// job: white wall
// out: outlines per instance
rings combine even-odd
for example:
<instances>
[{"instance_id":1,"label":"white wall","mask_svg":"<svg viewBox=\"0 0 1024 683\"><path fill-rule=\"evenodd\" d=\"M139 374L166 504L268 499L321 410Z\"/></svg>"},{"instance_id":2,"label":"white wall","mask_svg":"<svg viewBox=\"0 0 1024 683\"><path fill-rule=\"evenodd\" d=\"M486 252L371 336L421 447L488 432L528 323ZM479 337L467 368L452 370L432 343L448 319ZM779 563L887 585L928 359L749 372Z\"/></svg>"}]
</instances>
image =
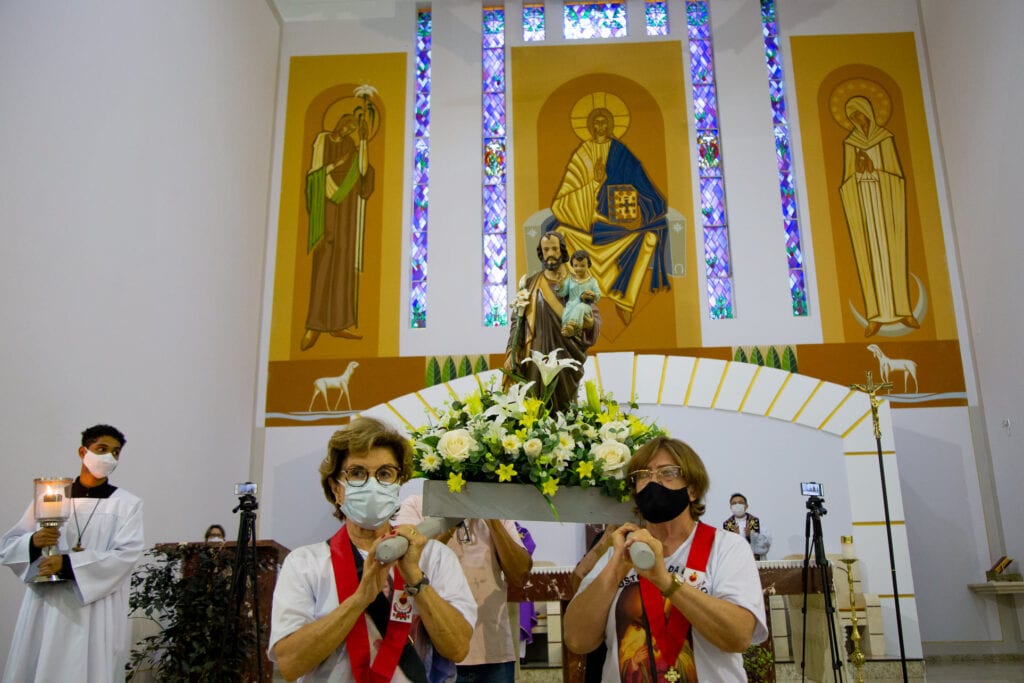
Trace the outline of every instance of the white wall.
<instances>
[{"instance_id":1,"label":"white wall","mask_svg":"<svg viewBox=\"0 0 1024 683\"><path fill-rule=\"evenodd\" d=\"M1011 0L996 0L967 4L946 0L921 0L946 178L968 311L964 325L976 352L972 359L982 395L976 424L984 451L979 454L979 471L993 481L1002 513L1001 530L1007 555L1024 559L1024 515L1019 504L1019 487L1024 478L1024 425L1024 352L1020 297L1024 289L1024 271L1020 266L1020 255L1024 253L1024 232L1019 228L1020 181L1024 176L1024 137L1018 115L1024 108L1024 48L1017 29L1024 25L1024 4Z\"/></svg>"},{"instance_id":2,"label":"white wall","mask_svg":"<svg viewBox=\"0 0 1024 683\"><path fill-rule=\"evenodd\" d=\"M211 521L235 529L233 483L248 479L252 446L260 304L279 26L267 4L250 0L163 2L124 0L117 2L0 2L0 255L0 314L5 330L0 372L4 478L0 484L0 525L14 524L29 501L32 478L46 474L77 475L79 431L95 422L109 421L125 431L128 443L112 481L145 500L147 542L197 540ZM24 587L9 571L0 572L0 662L5 661Z\"/></svg>"}]
</instances>

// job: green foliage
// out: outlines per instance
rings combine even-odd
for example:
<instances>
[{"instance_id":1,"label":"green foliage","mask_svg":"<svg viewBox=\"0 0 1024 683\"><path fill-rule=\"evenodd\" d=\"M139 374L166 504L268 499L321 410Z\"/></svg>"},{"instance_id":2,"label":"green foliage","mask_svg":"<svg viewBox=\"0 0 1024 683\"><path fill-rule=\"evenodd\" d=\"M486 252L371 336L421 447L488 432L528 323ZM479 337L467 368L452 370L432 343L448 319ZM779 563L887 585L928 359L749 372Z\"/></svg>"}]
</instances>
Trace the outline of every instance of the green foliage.
<instances>
[{"instance_id":1,"label":"green foliage","mask_svg":"<svg viewBox=\"0 0 1024 683\"><path fill-rule=\"evenodd\" d=\"M766 683L775 679L774 672L774 660L773 653L767 648L756 644L750 646L743 654L743 662L749 683Z\"/></svg>"},{"instance_id":2,"label":"green foliage","mask_svg":"<svg viewBox=\"0 0 1024 683\"><path fill-rule=\"evenodd\" d=\"M765 362L759 348L755 346L751 348L750 360L749 362L760 366L764 366Z\"/></svg>"},{"instance_id":3,"label":"green foliage","mask_svg":"<svg viewBox=\"0 0 1024 683\"><path fill-rule=\"evenodd\" d=\"M220 682L242 681L254 664L254 653L265 651L269 633L262 631L260 647L256 648L256 631L249 605L244 603L242 613L237 618L231 583L235 553L217 546L183 545L153 548L146 553L149 560L137 567L132 575L129 607L131 617L151 619L161 628L160 632L145 638L137 644L131 655L127 676L129 681L143 672L152 671L158 681L171 683Z\"/></svg>"},{"instance_id":4,"label":"green foliage","mask_svg":"<svg viewBox=\"0 0 1024 683\"><path fill-rule=\"evenodd\" d=\"M468 356L463 356L459 364L459 369L458 376L461 377L469 375L473 373L472 365Z\"/></svg>"},{"instance_id":5,"label":"green foliage","mask_svg":"<svg viewBox=\"0 0 1024 683\"><path fill-rule=\"evenodd\" d=\"M475 365L474 372L479 373L487 371L489 369L488 362L486 356L480 355L482 356L478 356Z\"/></svg>"},{"instance_id":6,"label":"green foliage","mask_svg":"<svg viewBox=\"0 0 1024 683\"><path fill-rule=\"evenodd\" d=\"M436 357L431 357L427 362L425 386L434 386L442 381L440 377L441 373L441 369Z\"/></svg>"},{"instance_id":7,"label":"green foliage","mask_svg":"<svg viewBox=\"0 0 1024 683\"><path fill-rule=\"evenodd\" d=\"M734 361L744 363L748 362L747 355L742 347L736 347L734 355Z\"/></svg>"},{"instance_id":8,"label":"green foliage","mask_svg":"<svg viewBox=\"0 0 1024 683\"><path fill-rule=\"evenodd\" d=\"M781 362L776 348L773 346L768 348L768 357L767 355L766 365L777 369L781 369Z\"/></svg>"}]
</instances>

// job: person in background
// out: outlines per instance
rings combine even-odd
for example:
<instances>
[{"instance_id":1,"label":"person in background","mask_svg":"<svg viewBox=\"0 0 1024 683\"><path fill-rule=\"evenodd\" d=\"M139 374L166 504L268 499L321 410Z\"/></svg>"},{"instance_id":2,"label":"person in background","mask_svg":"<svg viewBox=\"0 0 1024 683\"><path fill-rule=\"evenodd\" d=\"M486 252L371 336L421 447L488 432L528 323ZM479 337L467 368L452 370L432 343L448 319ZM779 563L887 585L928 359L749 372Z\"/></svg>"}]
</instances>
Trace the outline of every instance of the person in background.
<instances>
[{"instance_id":1,"label":"person in background","mask_svg":"<svg viewBox=\"0 0 1024 683\"><path fill-rule=\"evenodd\" d=\"M323 493L343 525L330 540L296 548L285 559L274 590L268 651L286 680L346 682L396 681L401 683L444 680L434 676L434 657L457 661L466 657L478 610L455 553L442 544L426 538L410 525L391 526L390 520L399 507L399 488L411 474L411 448L407 439L390 426L373 418L359 417L333 435L319 469ZM398 535L408 540L408 549L401 558L386 564L377 560L375 552L382 539Z\"/></svg>"},{"instance_id":2,"label":"person in background","mask_svg":"<svg viewBox=\"0 0 1024 683\"><path fill-rule=\"evenodd\" d=\"M519 607L519 649L518 653L520 660L526 656L526 647L533 642L533 630L538 622L536 606L533 602L520 602ZM524 546L532 558L536 548L536 544L527 528L515 521L515 527Z\"/></svg>"},{"instance_id":3,"label":"person in background","mask_svg":"<svg viewBox=\"0 0 1024 683\"><path fill-rule=\"evenodd\" d=\"M207 529L204 536L204 541L207 543L223 543L225 540L225 530L220 524L212 524Z\"/></svg>"},{"instance_id":4,"label":"person in background","mask_svg":"<svg viewBox=\"0 0 1024 683\"><path fill-rule=\"evenodd\" d=\"M132 570L144 550L142 501L138 497L110 483L108 478L117 466L126 441L124 435L112 426L100 424L84 429L78 451L80 473L70 487L72 515L62 531L57 528L38 528L31 504L19 523L0 538L0 560L25 582L37 576L58 576L64 581L51 583L28 583L17 622L3 679L4 683L20 683L30 681L85 681L92 683L123 681L131 644L128 617L129 590ZM42 548L57 546L58 554L42 556Z\"/></svg>"},{"instance_id":5,"label":"person in background","mask_svg":"<svg viewBox=\"0 0 1024 683\"><path fill-rule=\"evenodd\" d=\"M730 498L730 507L732 515L723 522L722 528L727 531L740 534L750 543L753 535L761 534L760 519L748 513L748 505L746 497L741 493L734 493ZM760 561L761 555L755 554L755 559Z\"/></svg>"},{"instance_id":6,"label":"person in background","mask_svg":"<svg viewBox=\"0 0 1024 683\"><path fill-rule=\"evenodd\" d=\"M513 683L515 679L515 665L519 654L518 639L513 639L507 606L507 581L519 586L526 584L532 567L532 560L513 521L468 519L436 537L454 552L466 574L478 612L468 653L464 658L457 659L457 683ZM412 495L404 500L395 519L401 524L419 524L423 519L421 495Z\"/></svg>"},{"instance_id":7,"label":"person in background","mask_svg":"<svg viewBox=\"0 0 1024 683\"><path fill-rule=\"evenodd\" d=\"M611 547L584 578L563 619L564 643L569 650L583 655L605 642L608 648L602 681L747 681L741 653L753 643L763 641L768 635L760 579L749 545L737 536L698 521L705 511L704 498L710 483L703 461L686 443L669 437L658 437L641 446L629 461L626 478L645 527L626 522L611 533ZM633 566L629 553L631 544L643 541L655 555L652 568L641 570Z\"/></svg>"}]
</instances>

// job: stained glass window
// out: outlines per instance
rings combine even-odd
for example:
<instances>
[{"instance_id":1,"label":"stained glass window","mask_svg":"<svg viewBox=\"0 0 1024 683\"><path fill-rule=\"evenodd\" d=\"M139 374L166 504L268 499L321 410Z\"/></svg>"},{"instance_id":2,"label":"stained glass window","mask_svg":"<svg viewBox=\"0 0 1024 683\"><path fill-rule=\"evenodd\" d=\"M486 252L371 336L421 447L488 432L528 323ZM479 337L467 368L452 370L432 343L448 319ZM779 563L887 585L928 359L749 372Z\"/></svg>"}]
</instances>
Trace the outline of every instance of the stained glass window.
<instances>
[{"instance_id":1,"label":"stained glass window","mask_svg":"<svg viewBox=\"0 0 1024 683\"><path fill-rule=\"evenodd\" d=\"M505 17L503 8L484 8L483 14L482 59L482 90L483 194L482 198L483 214L483 318L485 326L494 327L508 325L507 264L506 137L505 121L506 117L504 29Z\"/></svg>"},{"instance_id":2,"label":"stained glass window","mask_svg":"<svg viewBox=\"0 0 1024 683\"><path fill-rule=\"evenodd\" d=\"M723 155L717 111L717 101L709 7L707 0L687 0L688 35L694 102L694 110L700 191L700 208L702 219L709 314L712 319L729 319L734 317L734 304L724 176Z\"/></svg>"},{"instance_id":3,"label":"stained glass window","mask_svg":"<svg viewBox=\"0 0 1024 683\"><path fill-rule=\"evenodd\" d=\"M594 38L623 37L627 36L627 10L625 2L565 2L563 27L565 39L587 39Z\"/></svg>"},{"instance_id":4,"label":"stained glass window","mask_svg":"<svg viewBox=\"0 0 1024 683\"><path fill-rule=\"evenodd\" d=\"M798 217L795 181L795 169L792 158L785 94L784 72L777 26L775 0L760 0L770 101L772 112L780 191L782 220L785 233L787 261L793 316L808 316L808 302L804 279L804 268Z\"/></svg>"},{"instance_id":5,"label":"stained glass window","mask_svg":"<svg viewBox=\"0 0 1024 683\"><path fill-rule=\"evenodd\" d=\"M645 2L645 9L646 29L647 35L654 36L667 36L669 33L668 9L666 1L651 1L649 0Z\"/></svg>"},{"instance_id":6,"label":"stained glass window","mask_svg":"<svg viewBox=\"0 0 1024 683\"><path fill-rule=\"evenodd\" d=\"M410 235L410 328L426 328L427 257L428 233L430 118L432 13L428 8L418 12L416 30L416 53L414 130L412 180L413 193L412 220Z\"/></svg>"},{"instance_id":7,"label":"stained glass window","mask_svg":"<svg viewBox=\"0 0 1024 683\"><path fill-rule=\"evenodd\" d=\"M544 41L545 37L545 7L543 3L524 3L522 8L523 30L523 38L524 42L538 41Z\"/></svg>"}]
</instances>

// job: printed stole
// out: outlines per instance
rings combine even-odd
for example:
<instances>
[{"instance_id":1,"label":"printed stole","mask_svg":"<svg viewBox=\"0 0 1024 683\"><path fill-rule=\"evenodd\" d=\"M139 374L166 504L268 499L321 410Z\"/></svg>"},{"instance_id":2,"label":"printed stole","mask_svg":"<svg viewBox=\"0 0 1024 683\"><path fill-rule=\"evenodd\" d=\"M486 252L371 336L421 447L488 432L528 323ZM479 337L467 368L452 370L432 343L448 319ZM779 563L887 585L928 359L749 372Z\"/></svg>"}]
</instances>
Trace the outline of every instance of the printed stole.
<instances>
[{"instance_id":1,"label":"printed stole","mask_svg":"<svg viewBox=\"0 0 1024 683\"><path fill-rule=\"evenodd\" d=\"M667 604L669 614L665 615L666 599L654 584L641 577L639 581L643 606L649 626L651 636L657 644L659 670L673 667L688 637L691 625L687 618L673 605ZM715 527L699 522L686 562L685 570L705 573L715 534ZM656 657L655 652L650 652L650 657ZM684 575L684 581L689 582Z\"/></svg>"},{"instance_id":2,"label":"printed stole","mask_svg":"<svg viewBox=\"0 0 1024 683\"><path fill-rule=\"evenodd\" d=\"M353 673L357 683L384 683L391 681L408 639L411 623L391 620L385 622L385 628L378 627L384 637L381 647L371 664L369 637L364 614L354 621L354 625L345 640ZM358 551L351 542L345 525L330 539L331 561L337 589L339 604L354 593L359 585L361 572L357 570L355 555ZM396 594L404 589L404 582L399 572L395 568L393 589ZM384 600L379 594L376 600ZM359 569L362 564L360 555Z\"/></svg>"}]
</instances>

